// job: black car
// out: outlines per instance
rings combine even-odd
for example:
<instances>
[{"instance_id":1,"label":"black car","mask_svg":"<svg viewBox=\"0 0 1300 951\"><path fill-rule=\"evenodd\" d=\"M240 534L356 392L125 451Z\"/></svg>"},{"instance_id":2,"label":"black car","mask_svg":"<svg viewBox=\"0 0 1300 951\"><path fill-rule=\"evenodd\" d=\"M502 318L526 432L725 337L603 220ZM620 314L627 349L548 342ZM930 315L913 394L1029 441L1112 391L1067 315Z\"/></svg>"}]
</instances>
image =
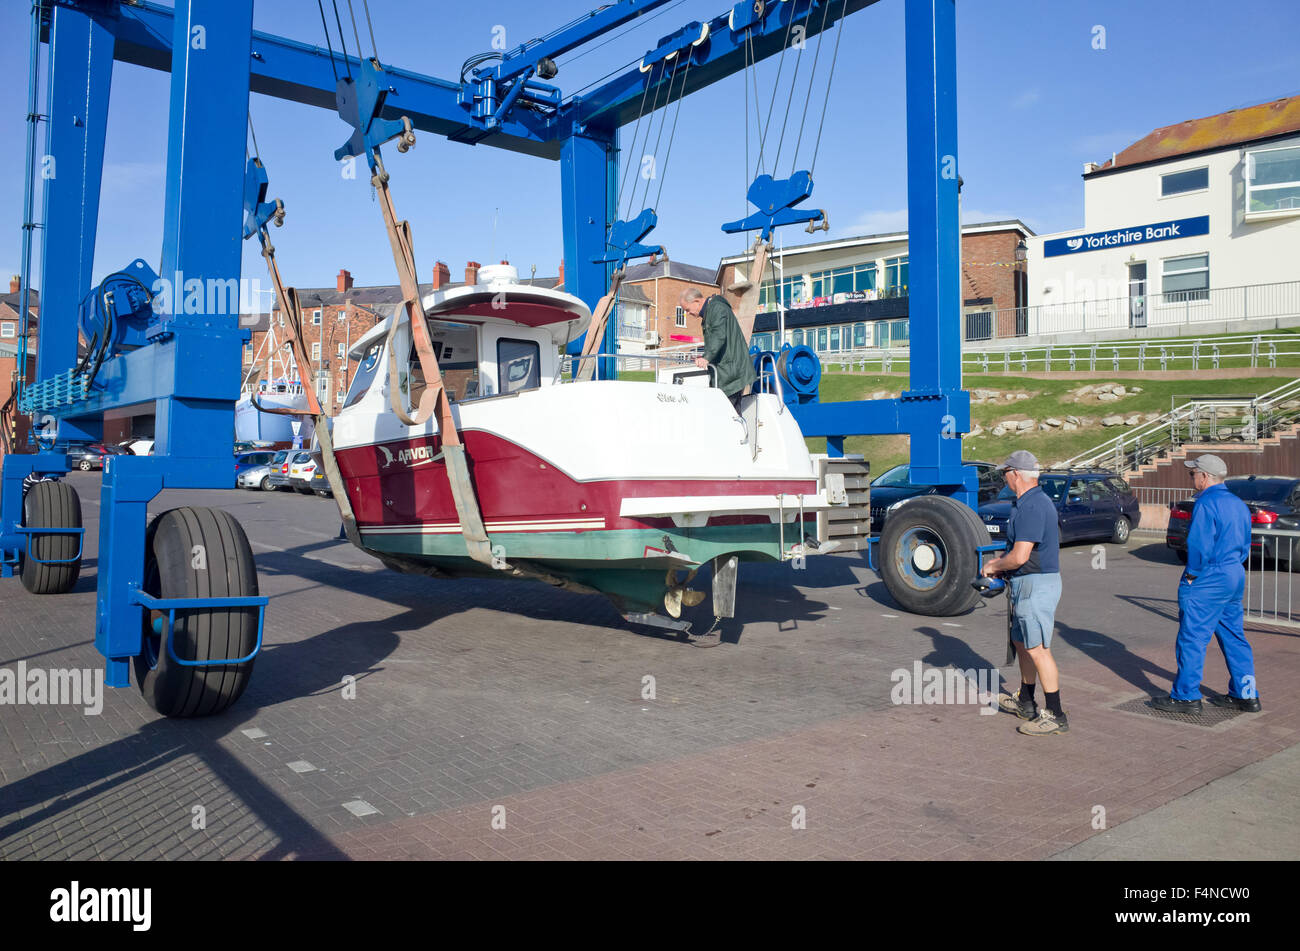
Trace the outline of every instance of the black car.
<instances>
[{"instance_id":1,"label":"black car","mask_svg":"<svg viewBox=\"0 0 1300 951\"><path fill-rule=\"evenodd\" d=\"M1057 509L1061 544L1094 539L1106 539L1117 544L1124 544L1140 519L1140 506L1134 490L1114 472L1106 470L1068 471L1044 471L1040 476L1039 485L1054 503ZM980 506L978 513L993 540L1005 538L1014 494L1009 487L1004 487L993 502Z\"/></svg>"},{"instance_id":2,"label":"black car","mask_svg":"<svg viewBox=\"0 0 1300 951\"><path fill-rule=\"evenodd\" d=\"M881 533L886 516L891 507L909 498L936 493L936 488L931 485L914 484L909 481L910 471L908 464L902 464L889 469L871 482L869 494L873 533ZM1002 473L997 472L996 463L982 461L966 461L966 465L974 466L978 472L978 504L992 501L1005 484Z\"/></svg>"},{"instance_id":3,"label":"black car","mask_svg":"<svg viewBox=\"0 0 1300 951\"><path fill-rule=\"evenodd\" d=\"M1300 477L1250 475L1246 477L1235 477L1224 480L1224 487L1243 500L1251 511L1252 529L1267 529L1291 531L1300 530ZM1171 504L1165 544L1173 550L1181 561L1187 562L1187 535L1194 505L1194 498ZM1273 536L1255 536L1251 542L1251 553L1288 564L1300 562L1300 550L1294 560L1291 556L1292 539Z\"/></svg>"}]
</instances>

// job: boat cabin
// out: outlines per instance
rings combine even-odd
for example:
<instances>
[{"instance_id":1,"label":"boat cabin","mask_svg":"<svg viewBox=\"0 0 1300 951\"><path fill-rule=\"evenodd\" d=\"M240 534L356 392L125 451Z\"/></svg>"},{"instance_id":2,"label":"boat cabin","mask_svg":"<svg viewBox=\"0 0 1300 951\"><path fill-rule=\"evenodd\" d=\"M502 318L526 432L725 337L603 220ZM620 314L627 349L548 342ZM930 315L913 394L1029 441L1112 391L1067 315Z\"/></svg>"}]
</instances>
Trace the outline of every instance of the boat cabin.
<instances>
[{"instance_id":1,"label":"boat cabin","mask_svg":"<svg viewBox=\"0 0 1300 951\"><path fill-rule=\"evenodd\" d=\"M561 371L561 351L587 329L591 315L582 300L561 291L519 283L516 269L508 264L481 267L477 284L431 293L422 300L433 346L450 400L459 403L510 395L558 382ZM375 380L388 374L384 360L391 317L367 332L353 347L350 354L359 364L344 403L344 410L361 403L374 388ZM409 405L417 405L424 382L408 327L403 322L395 333L394 352L405 355L397 379Z\"/></svg>"}]
</instances>

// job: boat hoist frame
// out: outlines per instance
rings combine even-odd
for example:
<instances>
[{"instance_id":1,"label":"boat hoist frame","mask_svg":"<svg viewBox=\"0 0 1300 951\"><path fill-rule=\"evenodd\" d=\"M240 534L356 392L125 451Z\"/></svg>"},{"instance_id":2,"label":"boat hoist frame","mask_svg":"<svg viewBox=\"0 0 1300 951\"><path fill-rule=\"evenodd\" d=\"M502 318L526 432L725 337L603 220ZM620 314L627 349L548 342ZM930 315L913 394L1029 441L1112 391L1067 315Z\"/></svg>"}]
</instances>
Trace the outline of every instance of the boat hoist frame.
<instances>
[{"instance_id":1,"label":"boat hoist frame","mask_svg":"<svg viewBox=\"0 0 1300 951\"><path fill-rule=\"evenodd\" d=\"M366 155L399 265L408 321L419 298L409 232L396 217L375 143L424 131L458 142L502 148L559 162L566 289L608 318L629 260L663 252L644 241L657 220L650 206L620 216L616 200L621 129L637 120L647 95L662 108L784 50L796 19L809 40L879 0L743 0L707 22L690 24L666 36L639 63L571 96L550 82L566 54L665 5L670 0L617 0L544 36L469 62L458 80L446 80L343 52L351 85L340 84L333 55L315 45L252 30L253 0L177 0L175 9L144 0L37 0L32 5L33 88L40 42L49 43L44 115L29 109L29 141L45 123L44 159L59 171L45 180L41 222L28 210L23 230L41 237L41 321L35 374L18 395L37 426L39 452L5 456L0 484L0 575L10 575L34 536L23 522L24 478L68 472L67 444L102 440L105 418L155 414L155 456L110 456L101 488L95 638L111 686L127 686L131 660L142 651L146 596L154 613L169 611L142 591L148 503L165 488L228 488L232 483L231 436L247 331L236 312L212 305L212 288L239 284L250 91L357 116L347 155ZM954 0L896 0L905 4L912 347L911 384L899 399L791 406L805 435L826 437L829 454L840 455L846 435L910 434L912 478L971 506L975 501L976 474L961 463L961 434L969 430L969 396L961 389ZM145 345L109 353L93 379L78 373L77 313L91 280L114 61L171 72L160 279L171 284L167 306L155 298ZM757 298L772 228L801 221L824 225L826 215L797 208L812 186L795 172L755 178L746 194L757 210L729 226L759 232L750 277L727 290L743 313L747 295ZM411 418L437 413L444 446L461 446L440 387L431 386ZM574 354L616 352L616 326L607 319L569 349ZM211 598L184 611L248 608L247 598ZM25 249L21 284L30 286L30 255ZM29 147L29 185L38 159ZM655 68L672 58L681 68Z\"/></svg>"}]
</instances>

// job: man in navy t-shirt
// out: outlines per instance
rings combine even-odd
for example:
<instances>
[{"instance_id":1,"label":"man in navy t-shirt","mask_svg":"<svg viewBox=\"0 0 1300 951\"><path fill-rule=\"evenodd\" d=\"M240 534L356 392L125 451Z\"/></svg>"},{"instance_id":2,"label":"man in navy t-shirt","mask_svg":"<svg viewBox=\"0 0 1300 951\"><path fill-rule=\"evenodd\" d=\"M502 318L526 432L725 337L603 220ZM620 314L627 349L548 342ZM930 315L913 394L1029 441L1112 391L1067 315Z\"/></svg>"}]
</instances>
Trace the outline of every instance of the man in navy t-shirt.
<instances>
[{"instance_id":1,"label":"man in navy t-shirt","mask_svg":"<svg viewBox=\"0 0 1300 951\"><path fill-rule=\"evenodd\" d=\"M1059 526L1056 505L1038 485L1040 466L1034 455L1021 449L1011 454L998 470L1005 472L1007 484L1016 495L1007 529L1008 551L984 564L984 576L1005 575L1013 614L1011 634L1023 680L1018 695L1003 694L999 699L999 707L1027 721L1018 728L1021 734L1041 736L1068 732L1068 720L1061 706L1058 670L1050 649L1054 625L1054 614L1061 595L1061 577L1059 571ZM1037 681L1042 680L1046 708L1040 712L1034 696Z\"/></svg>"}]
</instances>

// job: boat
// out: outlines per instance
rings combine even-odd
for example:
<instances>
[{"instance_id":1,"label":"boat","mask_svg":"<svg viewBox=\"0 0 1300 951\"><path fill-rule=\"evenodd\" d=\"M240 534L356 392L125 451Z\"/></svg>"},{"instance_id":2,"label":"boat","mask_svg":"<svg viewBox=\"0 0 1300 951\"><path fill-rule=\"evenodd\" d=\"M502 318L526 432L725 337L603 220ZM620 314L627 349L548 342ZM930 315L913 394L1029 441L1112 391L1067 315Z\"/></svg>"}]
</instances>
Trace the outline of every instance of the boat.
<instances>
[{"instance_id":1,"label":"boat","mask_svg":"<svg viewBox=\"0 0 1300 951\"><path fill-rule=\"evenodd\" d=\"M562 291L520 283L515 268L505 264L482 267L476 284L432 292L420 300L468 463L470 480L492 550L492 566L471 556L444 459L437 415L420 425L406 426L390 405L390 359L404 406L416 405L424 383L402 308L376 325L349 352L359 364L342 410L333 420L333 452L362 547L399 570L454 576L491 574L503 570L607 596L628 619L682 630L681 610L705 597L688 586L698 568L713 561L715 615L730 617L739 563L787 560L829 551L835 543L816 539L817 513L832 507L801 431L776 393L745 396L738 412L719 389L679 382L580 378L564 350L587 329L592 316L583 301Z\"/></svg>"},{"instance_id":2,"label":"boat","mask_svg":"<svg viewBox=\"0 0 1300 951\"><path fill-rule=\"evenodd\" d=\"M245 385L235 406L235 441L240 442L254 442L278 445L304 445L310 441L314 427L303 388L297 380L279 378L268 381L259 381L254 385ZM295 443L296 438L302 441Z\"/></svg>"}]
</instances>

